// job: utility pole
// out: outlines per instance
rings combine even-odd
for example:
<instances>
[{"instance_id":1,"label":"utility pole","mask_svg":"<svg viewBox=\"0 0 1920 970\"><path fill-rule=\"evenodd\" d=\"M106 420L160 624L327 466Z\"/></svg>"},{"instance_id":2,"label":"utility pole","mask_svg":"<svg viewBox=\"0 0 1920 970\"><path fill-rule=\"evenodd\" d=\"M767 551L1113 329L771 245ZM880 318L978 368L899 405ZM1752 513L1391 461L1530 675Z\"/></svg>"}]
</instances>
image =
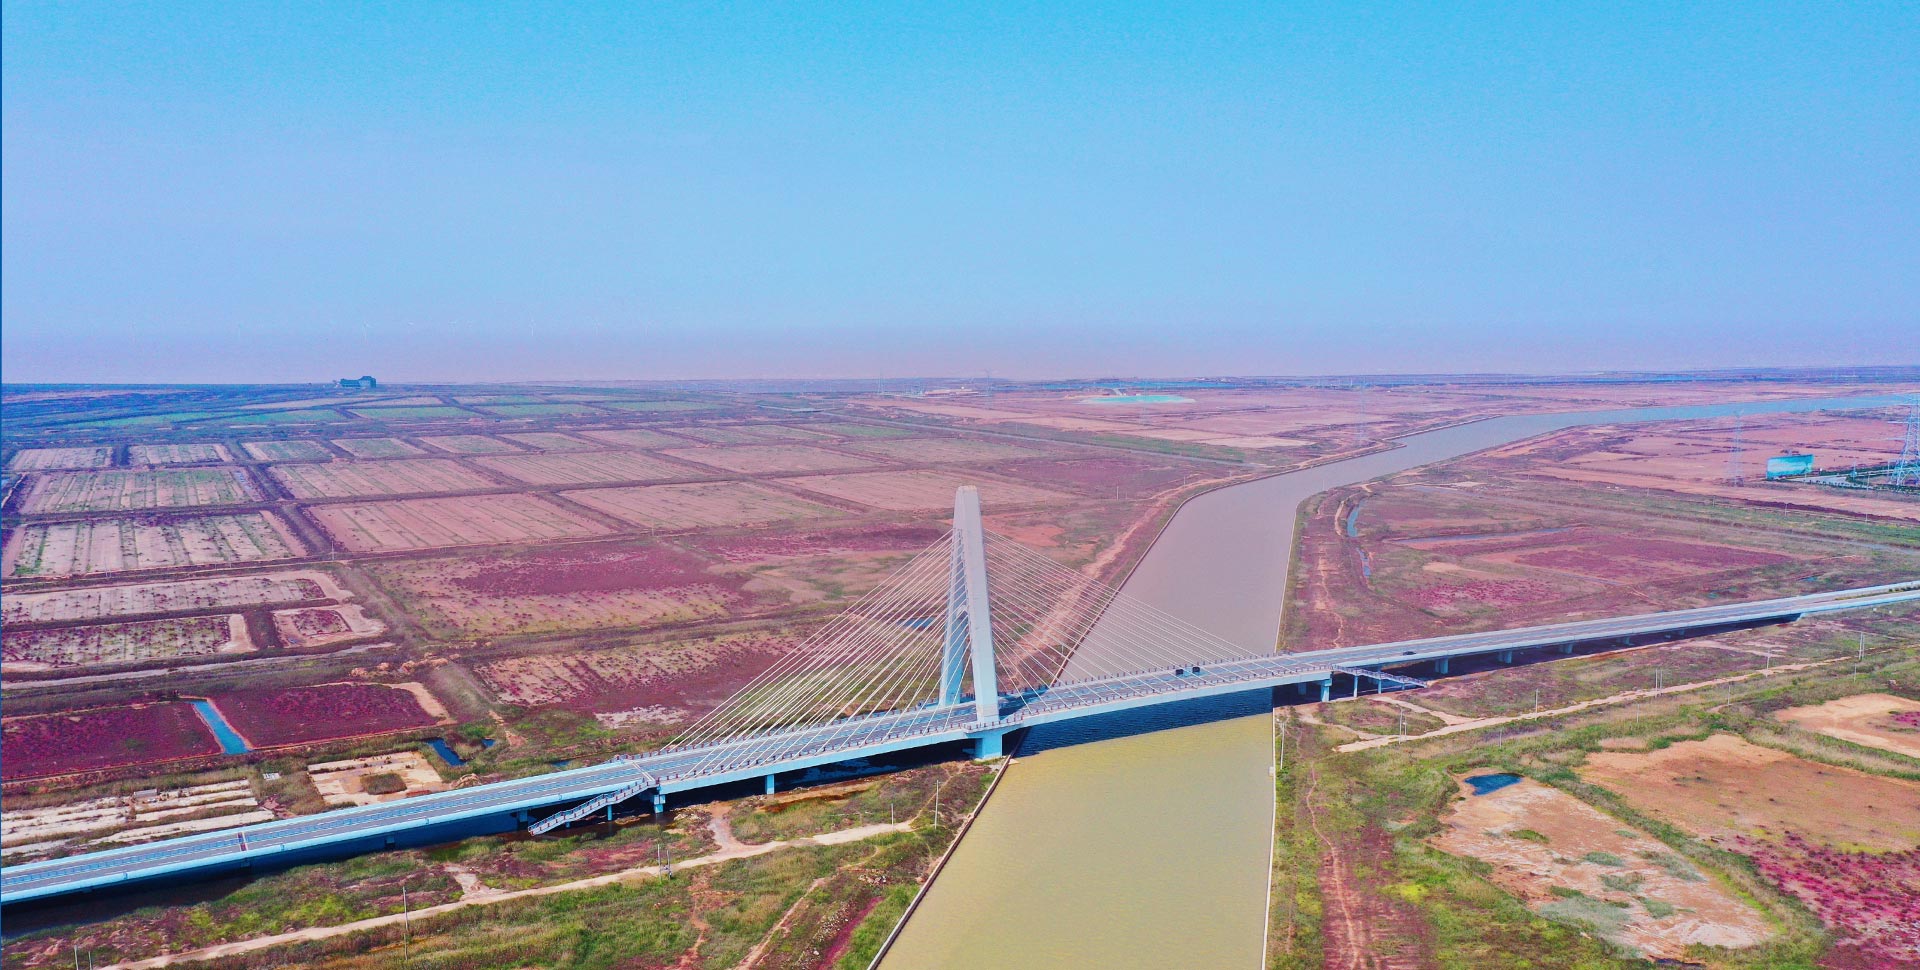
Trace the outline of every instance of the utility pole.
<instances>
[{"instance_id":1,"label":"utility pole","mask_svg":"<svg viewBox=\"0 0 1920 970\"><path fill-rule=\"evenodd\" d=\"M403 899L404 961L410 965L411 936L410 927L410 906L407 887L403 882L402 889Z\"/></svg>"},{"instance_id":2,"label":"utility pole","mask_svg":"<svg viewBox=\"0 0 1920 970\"><path fill-rule=\"evenodd\" d=\"M1279 744L1278 771L1285 771L1287 725L1284 720L1280 722L1278 731L1279 735Z\"/></svg>"}]
</instances>

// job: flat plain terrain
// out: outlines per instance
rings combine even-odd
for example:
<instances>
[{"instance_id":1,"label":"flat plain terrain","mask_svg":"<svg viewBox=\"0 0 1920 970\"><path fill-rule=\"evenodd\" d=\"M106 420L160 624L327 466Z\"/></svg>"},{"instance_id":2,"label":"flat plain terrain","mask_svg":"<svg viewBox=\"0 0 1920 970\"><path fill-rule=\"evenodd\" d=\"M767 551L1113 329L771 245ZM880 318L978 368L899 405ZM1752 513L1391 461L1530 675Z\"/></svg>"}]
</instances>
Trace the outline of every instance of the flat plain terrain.
<instances>
[{"instance_id":1,"label":"flat plain terrain","mask_svg":"<svg viewBox=\"0 0 1920 970\"><path fill-rule=\"evenodd\" d=\"M251 504L262 500L261 492L245 470L234 468L212 468L152 471L127 471L115 470L49 473L32 477L20 510L29 514L121 511Z\"/></svg>"},{"instance_id":2,"label":"flat plain terrain","mask_svg":"<svg viewBox=\"0 0 1920 970\"><path fill-rule=\"evenodd\" d=\"M274 466L270 473L298 498L328 498L426 494L499 488L497 483L455 461L447 459L400 459L384 461L358 461Z\"/></svg>"},{"instance_id":3,"label":"flat plain terrain","mask_svg":"<svg viewBox=\"0 0 1920 970\"><path fill-rule=\"evenodd\" d=\"M37 471L55 469L85 469L109 467L113 462L113 449L109 447L70 447L66 448L29 448L18 451L8 460L7 467L10 471Z\"/></svg>"},{"instance_id":4,"label":"flat plain terrain","mask_svg":"<svg viewBox=\"0 0 1920 970\"><path fill-rule=\"evenodd\" d=\"M228 577L8 594L0 603L0 619L7 623L41 623L155 614L228 607L287 604L349 597L329 573L319 570L289 570Z\"/></svg>"},{"instance_id":5,"label":"flat plain terrain","mask_svg":"<svg viewBox=\"0 0 1920 970\"><path fill-rule=\"evenodd\" d=\"M609 451L567 454L521 455L475 458L475 462L519 481L536 485L568 485L667 480L702 476L702 471L642 453Z\"/></svg>"},{"instance_id":6,"label":"flat plain terrain","mask_svg":"<svg viewBox=\"0 0 1920 970\"><path fill-rule=\"evenodd\" d=\"M303 546L282 520L272 513L252 512L227 515L181 515L145 520L121 519L22 525L7 538L4 554L4 576L14 579L65 577L135 570L257 562L295 558L306 554Z\"/></svg>"},{"instance_id":7,"label":"flat plain terrain","mask_svg":"<svg viewBox=\"0 0 1920 970\"><path fill-rule=\"evenodd\" d=\"M845 514L837 509L757 484L727 481L595 489L565 492L568 498L641 526L669 529L756 525L798 519L827 518Z\"/></svg>"},{"instance_id":8,"label":"flat plain terrain","mask_svg":"<svg viewBox=\"0 0 1920 970\"><path fill-rule=\"evenodd\" d=\"M1051 490L997 481L951 472L919 471L895 471L806 477L791 480L792 486L883 510L932 512L952 506L954 490L963 483L979 486L983 502L993 507L1051 503L1066 500L1068 496Z\"/></svg>"},{"instance_id":9,"label":"flat plain terrain","mask_svg":"<svg viewBox=\"0 0 1920 970\"><path fill-rule=\"evenodd\" d=\"M611 531L607 527L529 495L509 494L445 498L408 499L376 503L327 505L311 509L309 513L332 538L354 552L379 552L494 543L516 543L587 537Z\"/></svg>"}]
</instances>

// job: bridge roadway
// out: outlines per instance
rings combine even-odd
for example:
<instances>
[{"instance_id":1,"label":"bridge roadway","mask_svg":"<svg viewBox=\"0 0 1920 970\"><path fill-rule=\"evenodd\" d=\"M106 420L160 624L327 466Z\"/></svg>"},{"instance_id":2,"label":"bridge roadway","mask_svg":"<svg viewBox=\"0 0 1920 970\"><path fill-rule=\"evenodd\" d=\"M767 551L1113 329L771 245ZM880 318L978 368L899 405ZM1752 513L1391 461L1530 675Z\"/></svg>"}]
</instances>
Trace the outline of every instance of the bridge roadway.
<instances>
[{"instance_id":1,"label":"bridge roadway","mask_svg":"<svg viewBox=\"0 0 1920 970\"><path fill-rule=\"evenodd\" d=\"M1330 681L1335 667L1382 667L1492 653L1794 619L1810 614L1875 607L1920 599L1920 581L1678 611L1290 654L1272 654L1213 663L1180 674L1172 670L1067 682L1004 701L1002 718L988 724L972 720L972 705L884 713L695 748L670 749L640 757L372 805L0 869L0 903L12 903L175 874L273 862L275 856L332 845L376 847L381 840L412 829L486 817L515 816L525 822L533 810L576 803L629 787L642 772L657 779L657 793L664 795L938 744L974 739L996 751L1001 734L1020 728L1189 699L1293 684Z\"/></svg>"}]
</instances>

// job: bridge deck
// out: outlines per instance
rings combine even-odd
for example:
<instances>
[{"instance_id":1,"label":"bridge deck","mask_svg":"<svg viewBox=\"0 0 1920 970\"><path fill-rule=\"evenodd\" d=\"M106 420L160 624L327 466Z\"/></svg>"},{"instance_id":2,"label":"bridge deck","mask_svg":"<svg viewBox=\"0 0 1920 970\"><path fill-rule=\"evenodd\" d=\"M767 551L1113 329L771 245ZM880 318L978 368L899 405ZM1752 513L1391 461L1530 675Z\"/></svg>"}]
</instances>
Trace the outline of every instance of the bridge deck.
<instances>
[{"instance_id":1,"label":"bridge deck","mask_svg":"<svg viewBox=\"0 0 1920 970\"><path fill-rule=\"evenodd\" d=\"M1722 606L1302 653L1249 657L1175 671L1170 669L1059 684L1004 701L998 721L976 721L971 704L880 713L702 747L671 749L632 759L379 804L177 838L151 844L8 867L0 875L0 902L10 903L181 872L271 860L274 856L302 849L374 839L419 827L566 805L621 791L650 776L661 793L680 792L1044 724L1183 700L1330 678L1336 668L1380 667L1495 652L1796 618L1807 614L1884 605L1920 599L1920 581Z\"/></svg>"}]
</instances>

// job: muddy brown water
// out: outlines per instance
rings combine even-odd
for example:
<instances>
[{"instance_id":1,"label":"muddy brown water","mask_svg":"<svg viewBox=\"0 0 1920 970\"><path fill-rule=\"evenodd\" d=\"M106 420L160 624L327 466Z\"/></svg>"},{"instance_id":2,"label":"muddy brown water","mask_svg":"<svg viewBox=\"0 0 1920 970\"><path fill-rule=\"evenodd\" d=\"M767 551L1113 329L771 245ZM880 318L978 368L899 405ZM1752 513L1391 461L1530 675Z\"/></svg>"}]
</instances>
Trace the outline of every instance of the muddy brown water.
<instances>
[{"instance_id":1,"label":"muddy brown water","mask_svg":"<svg viewBox=\"0 0 1920 970\"><path fill-rule=\"evenodd\" d=\"M1272 722L1264 694L1221 700L1215 719L1164 730L1153 720L1173 713L1134 715L1129 730L1066 724L1029 738L986 809L925 895L882 962L883 970L1039 968L1258 968L1264 964L1274 799ZM1884 396L1509 416L1408 436L1397 448L1226 488L1197 497L1182 507L1124 585L1125 592L1227 639L1242 653L1276 650L1298 507L1312 495L1574 426L1901 405L1906 398Z\"/></svg>"}]
</instances>

